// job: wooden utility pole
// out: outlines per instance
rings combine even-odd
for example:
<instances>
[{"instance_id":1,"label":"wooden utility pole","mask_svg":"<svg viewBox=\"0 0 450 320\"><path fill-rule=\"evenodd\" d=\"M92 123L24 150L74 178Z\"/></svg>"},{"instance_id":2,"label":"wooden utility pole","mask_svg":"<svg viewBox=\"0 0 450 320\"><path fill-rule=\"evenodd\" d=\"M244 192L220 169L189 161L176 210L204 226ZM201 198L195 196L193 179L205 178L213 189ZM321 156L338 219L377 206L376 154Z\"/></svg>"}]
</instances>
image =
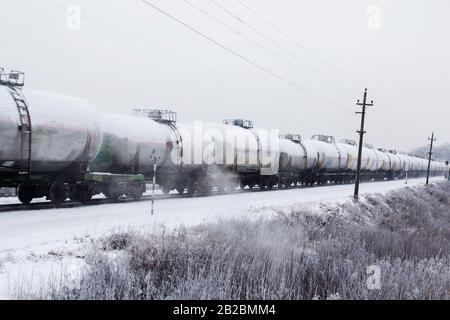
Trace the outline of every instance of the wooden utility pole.
<instances>
[{"instance_id":1,"label":"wooden utility pole","mask_svg":"<svg viewBox=\"0 0 450 320\"><path fill-rule=\"evenodd\" d=\"M434 136L434 132L432 132L432 137L427 139L431 141L430 147L430 151L428 152L429 156L428 163L427 173L426 184L427 186L429 183L429 179L431 163L431 160L433 152L433 142L437 140Z\"/></svg>"},{"instance_id":2,"label":"wooden utility pole","mask_svg":"<svg viewBox=\"0 0 450 320\"><path fill-rule=\"evenodd\" d=\"M361 104L359 99L357 102L357 105L362 107L362 112L356 112L357 114L361 114L361 125L360 130L356 132L359 133L360 137L359 142L358 156L356 176L355 182L354 199L358 199L359 195L359 191L360 175L362 155L363 141L363 137L366 132L364 128L365 124L366 107L371 106L373 106L373 101L370 102L372 103L367 103L367 87L364 92L363 102Z\"/></svg>"}]
</instances>

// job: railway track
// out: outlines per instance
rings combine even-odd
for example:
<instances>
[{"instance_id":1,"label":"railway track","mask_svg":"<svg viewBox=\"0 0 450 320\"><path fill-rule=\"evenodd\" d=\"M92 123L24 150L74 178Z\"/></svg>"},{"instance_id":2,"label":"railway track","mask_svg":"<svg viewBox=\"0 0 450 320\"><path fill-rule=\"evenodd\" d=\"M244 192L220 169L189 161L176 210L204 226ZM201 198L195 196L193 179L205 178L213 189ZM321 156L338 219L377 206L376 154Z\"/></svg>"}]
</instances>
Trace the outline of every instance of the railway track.
<instances>
[{"instance_id":1,"label":"railway track","mask_svg":"<svg viewBox=\"0 0 450 320\"><path fill-rule=\"evenodd\" d=\"M149 201L153 197L150 195L144 195L138 200L134 200L133 198L123 197L116 201L105 198L93 199L87 203L83 203L74 201L66 201L60 205L56 206L50 201L37 202L26 205L19 203L0 205L0 212L17 211L26 211L35 210L52 209L73 208L89 206L95 206L107 204L116 204ZM169 195L161 194L155 195L155 199L156 201L181 198L205 197L226 195L232 193L232 194L252 192L261 192L258 186L251 189L247 189L243 190L239 189L229 192L220 192L216 189L207 195L198 195L192 196L186 193L182 194L167 194ZM326 184L308 186L302 185L292 186L288 189L319 188L329 186L339 185L341 184L326 183ZM361 183L372 183L388 181L387 179L383 181L365 181ZM277 187L264 191L280 190L287 190L285 189L280 189Z\"/></svg>"},{"instance_id":2,"label":"railway track","mask_svg":"<svg viewBox=\"0 0 450 320\"><path fill-rule=\"evenodd\" d=\"M93 199L87 203L83 203L74 201L66 201L56 207L51 201L46 201L31 203L27 205L19 203L0 205L0 212L19 211L25 211L49 209L56 209L73 208L89 206L95 206L107 204L116 204L147 201L151 200L152 196L150 195L143 195L140 200L135 200L132 198L122 197L116 201L105 198L97 199ZM226 195L232 193L232 194L252 192L261 192L258 186L251 189L247 189L243 190L239 189L229 192L220 192L216 190L207 195L198 195L192 196L186 193L182 194L171 194L167 195L161 194L155 195L155 200L157 201L171 199L182 198L205 197ZM297 189L330 186L334 184L327 184L323 185L308 186L300 185L290 187L289 189ZM279 190L286 190L275 187L274 188L266 191Z\"/></svg>"},{"instance_id":3,"label":"railway track","mask_svg":"<svg viewBox=\"0 0 450 320\"><path fill-rule=\"evenodd\" d=\"M42 209L56 209L73 208L89 206L95 206L107 204L119 204L124 203L148 201L152 199L152 195L143 195L140 200L135 200L132 198L123 197L116 201L105 198L97 199L93 199L87 203L83 203L74 201L67 201L57 206L50 201L46 201L31 203L27 205L19 203L0 205L0 212L17 211L44 210ZM160 195L155 195L155 201L180 198L192 198L192 196L185 193L182 195L178 194ZM230 193L222 192L214 191L208 195L196 195L193 197L216 196L224 195ZM251 190L237 190L229 192L234 194L239 193L260 191L258 187ZM291 188L301 188L301 186Z\"/></svg>"},{"instance_id":4,"label":"railway track","mask_svg":"<svg viewBox=\"0 0 450 320\"><path fill-rule=\"evenodd\" d=\"M119 200L115 201L106 198L98 199L94 199L84 204L80 202L70 201L65 202L60 205L56 206L49 201L32 203L28 205L20 204L21 203L12 204L0 205L0 212L15 211L24 211L35 210L52 209L73 208L89 206L95 206L107 204L116 204L134 202L146 201L151 200L151 196L147 196L147 195L138 200L134 200L133 198L120 198ZM159 200L170 199L174 197L188 197L184 195L156 195L154 200Z\"/></svg>"}]
</instances>

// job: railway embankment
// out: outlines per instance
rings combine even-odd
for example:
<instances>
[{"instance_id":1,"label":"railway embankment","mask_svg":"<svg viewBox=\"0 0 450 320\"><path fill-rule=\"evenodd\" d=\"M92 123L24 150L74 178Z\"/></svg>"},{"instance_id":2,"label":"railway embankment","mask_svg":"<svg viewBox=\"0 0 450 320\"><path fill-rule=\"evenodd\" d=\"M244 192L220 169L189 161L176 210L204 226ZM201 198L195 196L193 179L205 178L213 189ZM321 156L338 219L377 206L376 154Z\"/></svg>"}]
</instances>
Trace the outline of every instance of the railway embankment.
<instances>
[{"instance_id":1,"label":"railway embankment","mask_svg":"<svg viewBox=\"0 0 450 320\"><path fill-rule=\"evenodd\" d=\"M223 220L194 227L182 228L158 233L126 232L111 234L96 241L84 259L85 263L79 278L70 285L58 283L40 290L39 297L57 299L264 299L450 299L450 183L442 182L427 187L421 186L400 189L384 194L366 194L360 201L322 202L313 207L292 207L280 208L275 216L255 220L239 219Z\"/></svg>"}]
</instances>

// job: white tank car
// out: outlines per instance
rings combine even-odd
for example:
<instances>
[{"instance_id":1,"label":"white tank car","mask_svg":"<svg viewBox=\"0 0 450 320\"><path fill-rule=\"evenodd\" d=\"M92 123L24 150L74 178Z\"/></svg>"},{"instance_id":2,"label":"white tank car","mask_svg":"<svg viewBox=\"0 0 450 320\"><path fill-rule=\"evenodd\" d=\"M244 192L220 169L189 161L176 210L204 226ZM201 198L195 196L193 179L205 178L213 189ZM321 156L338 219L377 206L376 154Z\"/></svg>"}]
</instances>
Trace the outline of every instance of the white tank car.
<instances>
[{"instance_id":1,"label":"white tank car","mask_svg":"<svg viewBox=\"0 0 450 320\"><path fill-rule=\"evenodd\" d=\"M408 170L412 172L417 172L419 168L419 160L417 158L404 154L406 155L404 155L406 159L407 166L407 168L409 163L409 168Z\"/></svg>"},{"instance_id":2,"label":"white tank car","mask_svg":"<svg viewBox=\"0 0 450 320\"><path fill-rule=\"evenodd\" d=\"M391 167L391 171L393 172L397 172L401 171L402 165L402 164L401 160L399 156L394 150L390 150L387 154L390 160Z\"/></svg>"},{"instance_id":3,"label":"white tank car","mask_svg":"<svg viewBox=\"0 0 450 320\"><path fill-rule=\"evenodd\" d=\"M281 137L279 142L280 148L280 159L279 172L285 172L302 173L306 170L312 170L315 166L317 162L317 152L312 145L305 145L301 140L300 135L292 135L288 134L288 135Z\"/></svg>"},{"instance_id":4,"label":"white tank car","mask_svg":"<svg viewBox=\"0 0 450 320\"><path fill-rule=\"evenodd\" d=\"M341 152L341 154L346 154L347 156L347 162L344 169L346 170L355 171L357 170L358 154L358 149L355 141L347 139L342 139L338 144L337 142L337 146ZM366 169L368 161L368 158L363 157L361 163L361 169L364 170Z\"/></svg>"},{"instance_id":5,"label":"white tank car","mask_svg":"<svg viewBox=\"0 0 450 320\"><path fill-rule=\"evenodd\" d=\"M194 170L201 166L209 167L213 171L219 168L233 171L238 173L251 172L260 172L261 168L260 147L257 136L250 130L239 127L217 123L211 123L203 124L199 123L194 125L178 125L177 127L182 138L183 155L182 158L183 168L186 170Z\"/></svg>"},{"instance_id":6,"label":"white tank car","mask_svg":"<svg viewBox=\"0 0 450 320\"><path fill-rule=\"evenodd\" d=\"M363 158L367 158L368 159L368 163L366 169L368 171L373 171L371 172L377 171L378 167L378 160L377 153L372 149L365 146L363 146L362 150Z\"/></svg>"},{"instance_id":7,"label":"white tank car","mask_svg":"<svg viewBox=\"0 0 450 320\"><path fill-rule=\"evenodd\" d=\"M425 159L421 159L421 171L427 171L428 163Z\"/></svg>"},{"instance_id":8,"label":"white tank car","mask_svg":"<svg viewBox=\"0 0 450 320\"><path fill-rule=\"evenodd\" d=\"M387 172L391 171L391 164L390 159L388 155L385 151L379 149L374 151L377 153L378 163L378 170L380 171Z\"/></svg>"},{"instance_id":9,"label":"white tank car","mask_svg":"<svg viewBox=\"0 0 450 320\"><path fill-rule=\"evenodd\" d=\"M414 157L407 155L404 156L407 158L407 162L409 163L409 171L416 172L418 171L418 167L419 167L418 163L418 159Z\"/></svg>"},{"instance_id":10,"label":"white tank car","mask_svg":"<svg viewBox=\"0 0 450 320\"><path fill-rule=\"evenodd\" d=\"M413 157L411 158L415 159L416 163L416 169L415 171L419 172L424 171L423 160L423 159L417 157Z\"/></svg>"},{"instance_id":11,"label":"white tank car","mask_svg":"<svg viewBox=\"0 0 450 320\"><path fill-rule=\"evenodd\" d=\"M412 169L413 164L412 159L408 156L402 153L398 153L399 159L400 157L401 165L401 171L405 172L406 171L410 172Z\"/></svg>"},{"instance_id":12,"label":"white tank car","mask_svg":"<svg viewBox=\"0 0 450 320\"><path fill-rule=\"evenodd\" d=\"M88 164L96 157L101 141L101 135L96 111L88 102L74 97L27 89L14 89L27 101L31 122L32 133L31 146L31 172L36 173L47 173L58 172L74 165ZM0 85L0 172L8 171L15 167L20 166L22 137L20 129L20 122L18 106L10 93L12 89L7 86Z\"/></svg>"},{"instance_id":13,"label":"white tank car","mask_svg":"<svg viewBox=\"0 0 450 320\"><path fill-rule=\"evenodd\" d=\"M232 135L236 136L235 140L239 143L236 144L237 152L236 157L242 164L242 160L251 156L254 160L255 150L254 146L258 145L257 153L257 157L260 168L259 172L261 176L263 176L268 179L277 175L279 170L279 159L280 155L279 150L279 138L278 131L260 129L260 130L253 129L253 121L242 119L228 119L223 121L227 131ZM250 148L242 144L243 141L250 141ZM256 161L252 160L249 165L244 165L247 166L253 167L255 162Z\"/></svg>"},{"instance_id":14,"label":"white tank car","mask_svg":"<svg viewBox=\"0 0 450 320\"><path fill-rule=\"evenodd\" d=\"M153 171L153 160L152 156L156 156L158 166L166 163L174 146L172 139L172 130L168 125L159 123L151 119L112 114L99 114L100 122L103 135L102 145L99 153L95 160L91 166L91 171L98 171L114 173L145 173Z\"/></svg>"},{"instance_id":15,"label":"white tank car","mask_svg":"<svg viewBox=\"0 0 450 320\"><path fill-rule=\"evenodd\" d=\"M316 135L311 138L311 140L305 141L305 145L310 145L317 151L318 155L318 160L316 164L316 170L322 170L330 172L336 172L345 168L347 164L347 154L342 154L336 145L336 144L332 136Z\"/></svg>"}]
</instances>

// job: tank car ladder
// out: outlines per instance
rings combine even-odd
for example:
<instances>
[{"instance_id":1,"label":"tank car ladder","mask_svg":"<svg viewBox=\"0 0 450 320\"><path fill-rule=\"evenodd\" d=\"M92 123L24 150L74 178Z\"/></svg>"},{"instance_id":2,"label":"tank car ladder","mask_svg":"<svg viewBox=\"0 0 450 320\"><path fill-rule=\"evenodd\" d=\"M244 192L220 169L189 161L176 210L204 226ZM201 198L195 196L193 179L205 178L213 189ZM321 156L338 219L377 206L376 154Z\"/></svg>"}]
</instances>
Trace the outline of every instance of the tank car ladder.
<instances>
[{"instance_id":1,"label":"tank car ladder","mask_svg":"<svg viewBox=\"0 0 450 320\"><path fill-rule=\"evenodd\" d=\"M10 93L14 100L18 109L20 122L19 129L21 132L21 147L19 175L24 176L31 177L31 162L32 140L32 130L31 119L28 104L25 99L20 89L14 86L10 86Z\"/></svg>"}]
</instances>

